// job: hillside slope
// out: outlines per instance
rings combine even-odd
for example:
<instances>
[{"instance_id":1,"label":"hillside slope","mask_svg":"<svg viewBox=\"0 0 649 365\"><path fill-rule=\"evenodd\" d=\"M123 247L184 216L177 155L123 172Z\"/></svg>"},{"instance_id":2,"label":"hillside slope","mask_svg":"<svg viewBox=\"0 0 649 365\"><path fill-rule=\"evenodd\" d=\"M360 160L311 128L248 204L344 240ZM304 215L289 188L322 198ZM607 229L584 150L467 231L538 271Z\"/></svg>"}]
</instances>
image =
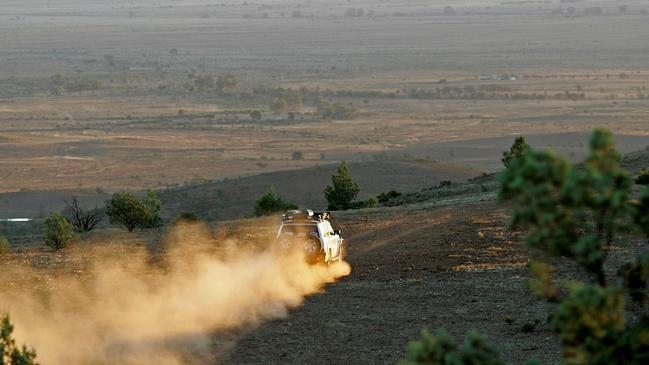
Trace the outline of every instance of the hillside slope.
<instances>
[{"instance_id":1,"label":"hillside slope","mask_svg":"<svg viewBox=\"0 0 649 365\"><path fill-rule=\"evenodd\" d=\"M245 216L252 212L256 199L266 191L270 186L274 186L283 198L300 206L321 209L326 208L326 202L323 197L322 192L325 186L331 183L331 174L335 172L337 164L262 174L243 178L162 191L160 195L167 216L173 216L182 211L193 211L205 219L225 219ZM444 180L463 181L480 173L478 169L453 164L427 161L400 161L391 160L387 161L354 162L350 164L351 173L362 189L358 197L362 199L393 189L404 192L417 190L435 185Z\"/></svg>"}]
</instances>

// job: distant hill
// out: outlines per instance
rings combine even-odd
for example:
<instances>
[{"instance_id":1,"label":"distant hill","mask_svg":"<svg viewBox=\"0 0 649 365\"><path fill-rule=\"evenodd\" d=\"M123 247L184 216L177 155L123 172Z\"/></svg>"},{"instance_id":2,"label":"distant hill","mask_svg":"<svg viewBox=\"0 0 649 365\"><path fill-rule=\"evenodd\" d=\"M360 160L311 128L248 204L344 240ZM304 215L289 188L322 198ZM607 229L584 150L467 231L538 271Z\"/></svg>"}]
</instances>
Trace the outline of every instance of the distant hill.
<instances>
[{"instance_id":1,"label":"distant hill","mask_svg":"<svg viewBox=\"0 0 649 365\"><path fill-rule=\"evenodd\" d=\"M392 151L396 154L400 153L413 156L441 161L452 161L459 164L473 166L492 171L496 171L502 168L501 160L503 151L509 149L516 136L500 137L425 144L414 144L398 151ZM541 134L524 135L526 139L534 148L541 149L549 148L568 158L573 162L578 162L583 160L587 152L590 133L570 132L571 133ZM618 135L615 138L616 146L621 153L632 153L649 147L649 136Z\"/></svg>"},{"instance_id":2,"label":"distant hill","mask_svg":"<svg viewBox=\"0 0 649 365\"><path fill-rule=\"evenodd\" d=\"M331 175L337 167L337 163L309 168L268 173L231 180L172 189L162 191L159 195L163 202L164 212L167 217L173 216L182 211L191 211L206 219L227 219L249 215L253 209L256 199L272 185L283 198L300 206L321 209L327 208L322 192L325 186L331 183ZM480 174L481 170L449 163L422 161L387 160L385 161L355 162L350 164L351 173L362 189L358 197L364 199L392 189L403 192L412 191L439 184L442 180L463 181Z\"/></svg>"}]
</instances>

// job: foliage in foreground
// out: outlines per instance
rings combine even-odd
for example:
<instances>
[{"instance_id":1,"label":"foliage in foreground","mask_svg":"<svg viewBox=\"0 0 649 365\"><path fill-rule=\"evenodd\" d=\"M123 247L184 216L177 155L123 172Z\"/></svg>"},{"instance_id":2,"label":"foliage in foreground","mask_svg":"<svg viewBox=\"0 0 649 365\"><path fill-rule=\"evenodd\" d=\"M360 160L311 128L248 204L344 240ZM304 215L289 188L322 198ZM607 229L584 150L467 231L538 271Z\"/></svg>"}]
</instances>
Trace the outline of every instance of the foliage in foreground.
<instances>
[{"instance_id":1,"label":"foliage in foreground","mask_svg":"<svg viewBox=\"0 0 649 365\"><path fill-rule=\"evenodd\" d=\"M277 193L274 187L272 185L268 191L257 200L255 205L254 214L256 216L268 216L273 214L291 209L297 209L297 206L291 203L285 202Z\"/></svg>"},{"instance_id":2,"label":"foliage in foreground","mask_svg":"<svg viewBox=\"0 0 649 365\"><path fill-rule=\"evenodd\" d=\"M649 364L649 323L647 293L649 286L649 250L623 265L617 272L619 279L612 282L604 264L613 244L623 244L628 239L642 234L649 239L649 187L645 188L637 202L632 199L632 179L619 168L620 154L615 150L611 133L605 130L595 130L590 141L590 151L582 167L578 168L551 152L527 150L518 157L509 160L510 164L501 176L501 199L514 203L513 227L526 230L525 240L531 254L529 286L537 297L547 300L550 305L550 326L559 336L563 350L563 363L579 365L630 364ZM408 364L491 364L490 359L475 361L458 358L455 346L443 346L444 361L438 361L441 345L434 346L429 344L445 343L444 335L435 339L425 339L429 345L409 348ZM553 256L567 257L590 274L590 280L583 282L574 279L557 284L554 269L546 259ZM624 301L627 293L634 303L630 306Z\"/></svg>"},{"instance_id":3,"label":"foliage in foreground","mask_svg":"<svg viewBox=\"0 0 649 365\"><path fill-rule=\"evenodd\" d=\"M475 331L470 332L466 338L463 347L458 346L453 339L444 329L440 329L435 337L425 330L422 332L420 340L410 342L406 351L406 360L401 362L401 365L416 365L420 364L435 365L460 365L464 364L489 365L504 365L504 363L500 358L497 350L488 344L485 338Z\"/></svg>"},{"instance_id":4,"label":"foliage in foreground","mask_svg":"<svg viewBox=\"0 0 649 365\"><path fill-rule=\"evenodd\" d=\"M111 224L117 225L130 232L136 229L156 228L162 226L163 222L160 215L161 203L153 190L148 190L147 194L144 198L140 199L132 193L128 192L122 192L114 194L106 203L106 214L109 218Z\"/></svg>"},{"instance_id":5,"label":"foliage in foreground","mask_svg":"<svg viewBox=\"0 0 649 365\"><path fill-rule=\"evenodd\" d=\"M18 347L15 340L12 335L14 328L8 315L2 317L0 324L0 365L38 365L36 361L36 352L33 350L28 350L26 346Z\"/></svg>"},{"instance_id":6,"label":"foliage in foreground","mask_svg":"<svg viewBox=\"0 0 649 365\"><path fill-rule=\"evenodd\" d=\"M43 226L43 237L45 246L55 250L59 250L65 248L69 243L73 241L75 237L72 226L68 220L63 217L60 213L54 213L45 220Z\"/></svg>"}]
</instances>

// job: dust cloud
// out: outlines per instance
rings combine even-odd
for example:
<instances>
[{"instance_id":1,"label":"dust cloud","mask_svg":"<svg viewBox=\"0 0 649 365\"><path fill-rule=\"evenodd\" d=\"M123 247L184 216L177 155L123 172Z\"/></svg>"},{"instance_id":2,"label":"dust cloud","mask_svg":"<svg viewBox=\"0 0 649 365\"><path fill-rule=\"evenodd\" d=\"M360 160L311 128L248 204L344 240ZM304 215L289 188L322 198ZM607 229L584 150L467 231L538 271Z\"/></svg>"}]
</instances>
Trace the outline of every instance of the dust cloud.
<instances>
[{"instance_id":1,"label":"dust cloud","mask_svg":"<svg viewBox=\"0 0 649 365\"><path fill-rule=\"evenodd\" d=\"M308 265L298 253L287 255L271 250L240 250L237 242L229 240L216 251L209 242L208 233L204 226L180 226L168 234L167 239L171 244L161 263L153 265L145 249L134 249L126 258L117 256L109 247L94 250L82 275L66 274L53 278L45 290L29 290L30 283L21 284L19 290L6 290L0 293L0 311L8 310L16 327L16 339L36 348L39 363L45 365L110 364L118 363L128 365L155 364L170 365L181 364L201 364L214 362L214 334L242 328L251 328L263 321L285 317L289 309L300 306L306 296L322 291L324 285L350 273L351 267L345 263L325 267ZM28 269L16 267L15 275L21 277L39 277Z\"/></svg>"}]
</instances>

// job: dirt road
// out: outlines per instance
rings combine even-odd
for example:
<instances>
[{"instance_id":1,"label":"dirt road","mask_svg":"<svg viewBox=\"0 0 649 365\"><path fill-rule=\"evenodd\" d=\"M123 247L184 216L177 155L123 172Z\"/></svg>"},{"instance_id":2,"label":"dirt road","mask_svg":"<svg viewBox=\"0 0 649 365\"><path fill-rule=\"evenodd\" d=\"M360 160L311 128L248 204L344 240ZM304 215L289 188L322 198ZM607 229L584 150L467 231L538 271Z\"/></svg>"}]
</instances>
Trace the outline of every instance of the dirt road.
<instances>
[{"instance_id":1,"label":"dirt road","mask_svg":"<svg viewBox=\"0 0 649 365\"><path fill-rule=\"evenodd\" d=\"M394 364L403 358L407 342L416 337L423 327L433 330L444 326L460 341L469 330L475 328L486 334L501 351L507 363L517 364L534 355L546 363L555 363L559 355L558 339L550 332L545 320L547 314L542 305L534 301L524 286L526 255L520 239L506 229L508 217L493 202L469 206L415 211L401 210L386 210L364 213L347 213L339 216L339 223L348 240L348 258L353 270L351 275L326 289L326 293L308 298L304 306L292 312L288 319L267 323L238 342L229 352L226 364ZM532 332L523 332L521 326L539 321Z\"/></svg>"}]
</instances>

